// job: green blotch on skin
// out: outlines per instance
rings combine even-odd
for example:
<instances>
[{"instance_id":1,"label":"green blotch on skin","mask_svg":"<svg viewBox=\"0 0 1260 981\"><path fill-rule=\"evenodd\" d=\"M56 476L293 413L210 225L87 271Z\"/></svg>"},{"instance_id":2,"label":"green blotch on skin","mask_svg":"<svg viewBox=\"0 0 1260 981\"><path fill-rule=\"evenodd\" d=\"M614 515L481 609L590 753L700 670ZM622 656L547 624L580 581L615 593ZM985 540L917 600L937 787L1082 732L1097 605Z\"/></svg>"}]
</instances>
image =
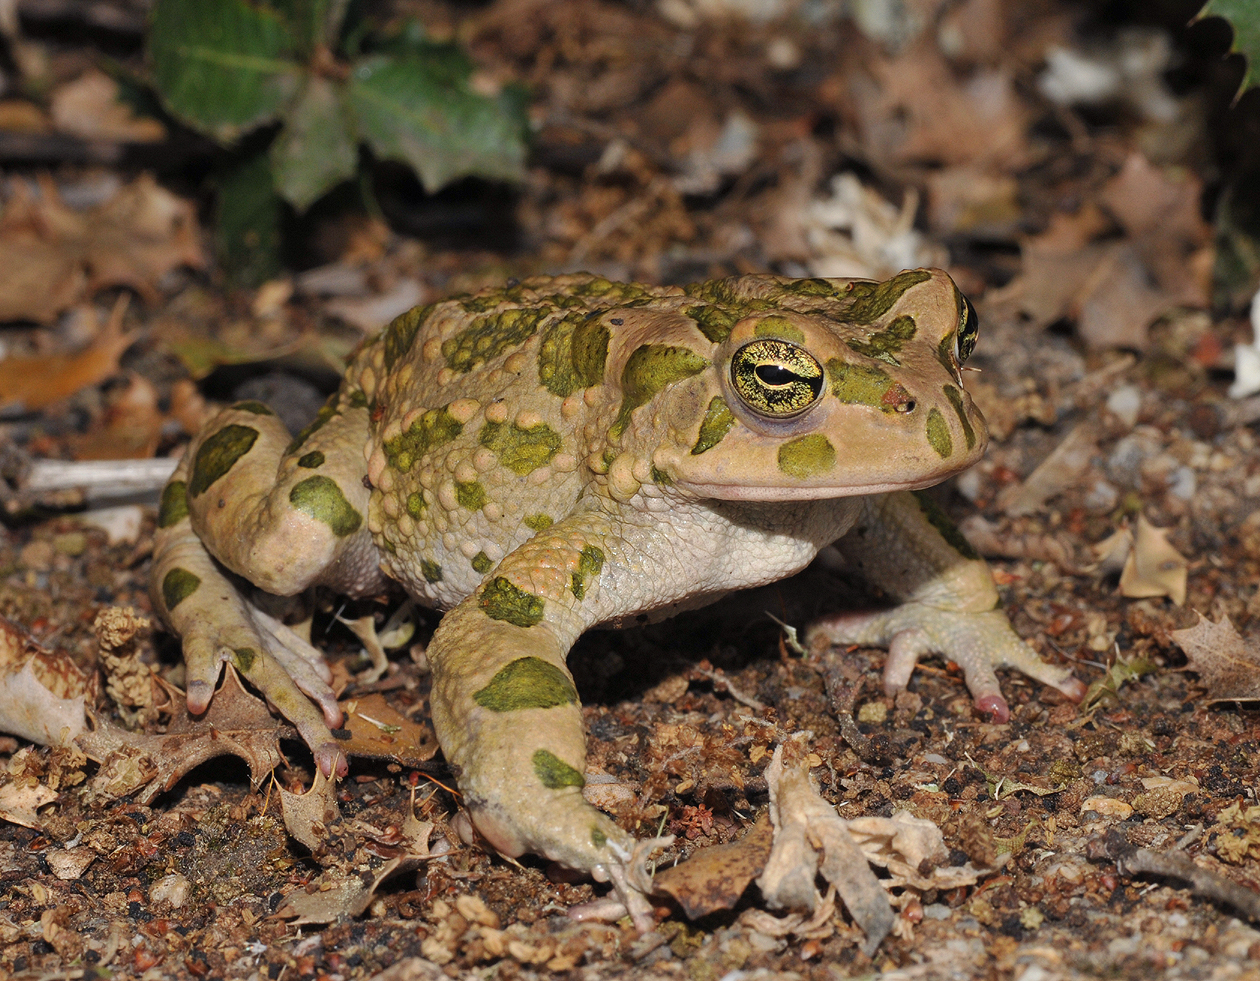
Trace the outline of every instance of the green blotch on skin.
<instances>
[{"instance_id":1,"label":"green blotch on skin","mask_svg":"<svg viewBox=\"0 0 1260 981\"><path fill-rule=\"evenodd\" d=\"M231 409L262 416L270 416L275 414L273 410L263 402L255 400L246 400L232 404Z\"/></svg>"},{"instance_id":2,"label":"green blotch on skin","mask_svg":"<svg viewBox=\"0 0 1260 981\"><path fill-rule=\"evenodd\" d=\"M649 401L667 386L698 373L710 366L709 361L687 348L663 345L644 345L634 351L627 360L622 376L623 401L618 416L610 430L610 438L617 439L624 433L633 411Z\"/></svg>"},{"instance_id":3,"label":"green blotch on skin","mask_svg":"<svg viewBox=\"0 0 1260 981\"><path fill-rule=\"evenodd\" d=\"M734 425L736 421L725 400L720 396L715 396L710 402L700 426L697 440L691 451L691 455L700 455L718 444Z\"/></svg>"},{"instance_id":4,"label":"green blotch on skin","mask_svg":"<svg viewBox=\"0 0 1260 981\"><path fill-rule=\"evenodd\" d=\"M300 457L296 464L303 469L316 469L324 464L325 460L325 455L320 451L312 451Z\"/></svg>"},{"instance_id":5,"label":"green blotch on skin","mask_svg":"<svg viewBox=\"0 0 1260 981\"><path fill-rule=\"evenodd\" d=\"M188 493L193 497L197 497L228 472L236 462L250 450L259 436L258 430L244 426L233 424L224 427L206 438L198 448L193 464L191 479L188 486Z\"/></svg>"},{"instance_id":6,"label":"green blotch on skin","mask_svg":"<svg viewBox=\"0 0 1260 981\"><path fill-rule=\"evenodd\" d=\"M951 385L944 385L944 392L958 416L963 432L968 450L974 449L977 439L975 431L967 415L962 395L959 389Z\"/></svg>"},{"instance_id":7,"label":"green blotch on skin","mask_svg":"<svg viewBox=\"0 0 1260 981\"><path fill-rule=\"evenodd\" d=\"M856 324L866 324L873 323L888 312L908 289L931 278L931 274L925 270L909 270L901 273L889 280L881 283L865 282L853 283L846 296L847 301L842 318Z\"/></svg>"},{"instance_id":8,"label":"green blotch on skin","mask_svg":"<svg viewBox=\"0 0 1260 981\"><path fill-rule=\"evenodd\" d=\"M502 576L498 576L485 585L478 599L478 604L489 617L521 627L527 628L535 625L543 620L544 602L542 598L519 588Z\"/></svg>"},{"instance_id":9,"label":"green blotch on skin","mask_svg":"<svg viewBox=\"0 0 1260 981\"><path fill-rule=\"evenodd\" d=\"M834 467L836 462L836 452L829 440L821 434L811 434L781 445L778 452L778 465L781 471L792 477L804 479L826 473Z\"/></svg>"},{"instance_id":10,"label":"green blotch on skin","mask_svg":"<svg viewBox=\"0 0 1260 981\"><path fill-rule=\"evenodd\" d=\"M717 345L724 342L731 332L739 317L722 307L714 305L702 305L688 308L683 312L696 323L697 327L706 338Z\"/></svg>"},{"instance_id":11,"label":"green blotch on skin","mask_svg":"<svg viewBox=\"0 0 1260 981\"><path fill-rule=\"evenodd\" d=\"M158 528L169 528L188 517L187 489L184 481L171 481L164 487L161 497L157 521Z\"/></svg>"},{"instance_id":12,"label":"green blotch on skin","mask_svg":"<svg viewBox=\"0 0 1260 981\"><path fill-rule=\"evenodd\" d=\"M383 447L387 461L393 469L405 473L427 452L454 439L461 434L464 425L452 417L447 406L428 410L414 420L407 430L384 442Z\"/></svg>"},{"instance_id":13,"label":"green blotch on skin","mask_svg":"<svg viewBox=\"0 0 1260 981\"><path fill-rule=\"evenodd\" d=\"M653 465L651 468L650 475L653 482L662 486L671 486L674 482L669 473Z\"/></svg>"},{"instance_id":14,"label":"green blotch on skin","mask_svg":"<svg viewBox=\"0 0 1260 981\"><path fill-rule=\"evenodd\" d=\"M350 392L348 399L348 405L352 408L358 409L362 408L366 408L368 404L366 394L361 390L357 389Z\"/></svg>"},{"instance_id":15,"label":"green blotch on skin","mask_svg":"<svg viewBox=\"0 0 1260 981\"><path fill-rule=\"evenodd\" d=\"M560 449L562 441L561 436L547 424L541 423L528 428L523 428L513 423L486 422L480 431L479 443L494 453L502 465L520 476L524 476L549 463Z\"/></svg>"},{"instance_id":16,"label":"green blotch on skin","mask_svg":"<svg viewBox=\"0 0 1260 981\"><path fill-rule=\"evenodd\" d=\"M837 291L835 286L824 279L818 278L791 280L781 285L776 292L782 296L823 297L834 297Z\"/></svg>"},{"instance_id":17,"label":"green blotch on skin","mask_svg":"<svg viewBox=\"0 0 1260 981\"><path fill-rule=\"evenodd\" d=\"M435 308L435 304L414 308L396 317L384 331L382 337L384 363L387 370L391 369L399 359L408 353L418 332Z\"/></svg>"},{"instance_id":18,"label":"green blotch on skin","mask_svg":"<svg viewBox=\"0 0 1260 981\"><path fill-rule=\"evenodd\" d=\"M571 576L570 589L575 598L580 601L584 599L587 582L601 571L605 560L605 556L602 550L592 545L586 545L580 553L578 568Z\"/></svg>"},{"instance_id":19,"label":"green blotch on skin","mask_svg":"<svg viewBox=\"0 0 1260 981\"><path fill-rule=\"evenodd\" d=\"M805 334L786 318L781 316L770 316L764 318L754 326L754 336L785 340L801 345L805 344Z\"/></svg>"},{"instance_id":20,"label":"green blotch on skin","mask_svg":"<svg viewBox=\"0 0 1260 981\"><path fill-rule=\"evenodd\" d=\"M551 306L534 308L511 308L479 318L469 327L443 342L441 350L448 367L459 373L465 373L482 364L521 344L533 335L544 320L555 312Z\"/></svg>"},{"instance_id":21,"label":"green blotch on skin","mask_svg":"<svg viewBox=\"0 0 1260 981\"><path fill-rule=\"evenodd\" d=\"M585 784L583 774L547 750L539 749L532 755L532 763L535 774L546 788L556 790L568 787L582 788Z\"/></svg>"},{"instance_id":22,"label":"green blotch on skin","mask_svg":"<svg viewBox=\"0 0 1260 981\"><path fill-rule=\"evenodd\" d=\"M591 829L591 842L594 847L599 848L603 848L607 843L607 838L604 832L597 826L593 825Z\"/></svg>"},{"instance_id":23,"label":"green blotch on skin","mask_svg":"<svg viewBox=\"0 0 1260 981\"><path fill-rule=\"evenodd\" d=\"M441 565L429 559L422 559L420 563L421 572L426 581L431 584L441 582L443 577Z\"/></svg>"},{"instance_id":24,"label":"green blotch on skin","mask_svg":"<svg viewBox=\"0 0 1260 981\"><path fill-rule=\"evenodd\" d=\"M964 558L970 560L979 560L980 556L946 513L926 492L914 490L913 494L926 520L941 534L942 538Z\"/></svg>"},{"instance_id":25,"label":"green blotch on skin","mask_svg":"<svg viewBox=\"0 0 1260 981\"><path fill-rule=\"evenodd\" d=\"M886 411L890 411L885 404L885 397L894 383L890 375L883 369L876 366L853 364L834 358L826 362L833 395L842 403L866 405Z\"/></svg>"},{"instance_id":26,"label":"green blotch on skin","mask_svg":"<svg viewBox=\"0 0 1260 981\"><path fill-rule=\"evenodd\" d=\"M336 537L342 538L357 531L362 522L362 516L346 499L339 485L332 478L322 475L315 475L301 481L292 487L288 498L295 509L329 526Z\"/></svg>"},{"instance_id":27,"label":"green blotch on skin","mask_svg":"<svg viewBox=\"0 0 1260 981\"><path fill-rule=\"evenodd\" d=\"M487 685L472 695L474 701L483 708L499 713L525 709L550 708L577 702L577 693L570 679L560 668L540 658L524 657L512 661L499 670Z\"/></svg>"},{"instance_id":28,"label":"green blotch on skin","mask_svg":"<svg viewBox=\"0 0 1260 981\"><path fill-rule=\"evenodd\" d=\"M494 563L484 551L480 551L470 560L472 568L479 574L483 575L488 572L493 567Z\"/></svg>"},{"instance_id":29,"label":"green blotch on skin","mask_svg":"<svg viewBox=\"0 0 1260 981\"><path fill-rule=\"evenodd\" d=\"M934 407L929 412L926 425L926 434L928 442L937 453L944 459L949 457L953 451L952 437L944 417L938 409Z\"/></svg>"},{"instance_id":30,"label":"green blotch on skin","mask_svg":"<svg viewBox=\"0 0 1260 981\"><path fill-rule=\"evenodd\" d=\"M852 340L847 341L847 345L853 350L869 357L883 361L894 366L900 366L900 362L895 355L899 353L904 345L914 337L918 329L912 317L903 315L896 318L885 328L870 335L866 341Z\"/></svg>"},{"instance_id":31,"label":"green blotch on skin","mask_svg":"<svg viewBox=\"0 0 1260 981\"><path fill-rule=\"evenodd\" d=\"M408 514L413 518L419 518L424 512L426 508L425 502L422 493L418 492L412 492L407 498L405 504L405 508Z\"/></svg>"},{"instance_id":32,"label":"green blotch on skin","mask_svg":"<svg viewBox=\"0 0 1260 981\"><path fill-rule=\"evenodd\" d=\"M540 532L548 528L554 523L554 519L549 515L542 513L538 513L524 517L523 522L527 527L536 532Z\"/></svg>"},{"instance_id":33,"label":"green blotch on skin","mask_svg":"<svg viewBox=\"0 0 1260 981\"><path fill-rule=\"evenodd\" d=\"M941 340L936 351L937 359L947 371L956 376L958 372L958 363L954 355L956 340L956 332L952 331Z\"/></svg>"},{"instance_id":34,"label":"green blotch on skin","mask_svg":"<svg viewBox=\"0 0 1260 981\"><path fill-rule=\"evenodd\" d=\"M482 484L476 480L469 482L455 482L456 498L459 505L469 511L476 511L484 507L488 500L487 494Z\"/></svg>"},{"instance_id":35,"label":"green blotch on skin","mask_svg":"<svg viewBox=\"0 0 1260 981\"><path fill-rule=\"evenodd\" d=\"M162 581L162 597L167 611L170 612L199 588L201 582L200 578L191 572L182 568L176 567L167 572Z\"/></svg>"},{"instance_id":36,"label":"green blotch on skin","mask_svg":"<svg viewBox=\"0 0 1260 981\"><path fill-rule=\"evenodd\" d=\"M318 411L315 418L295 436L286 449L285 455L292 455L312 435L329 422L338 413L337 406L338 396L335 392Z\"/></svg>"},{"instance_id":37,"label":"green blotch on skin","mask_svg":"<svg viewBox=\"0 0 1260 981\"><path fill-rule=\"evenodd\" d=\"M243 673L248 673L251 669L257 656L257 652L253 648L243 647L233 649L233 658L235 666Z\"/></svg>"},{"instance_id":38,"label":"green blotch on skin","mask_svg":"<svg viewBox=\"0 0 1260 981\"><path fill-rule=\"evenodd\" d=\"M547 390L558 397L564 398L576 391L599 384L603 379L610 337L609 329L600 320L600 312L588 314L573 312L546 329L541 340L537 361L540 381Z\"/></svg>"}]
</instances>

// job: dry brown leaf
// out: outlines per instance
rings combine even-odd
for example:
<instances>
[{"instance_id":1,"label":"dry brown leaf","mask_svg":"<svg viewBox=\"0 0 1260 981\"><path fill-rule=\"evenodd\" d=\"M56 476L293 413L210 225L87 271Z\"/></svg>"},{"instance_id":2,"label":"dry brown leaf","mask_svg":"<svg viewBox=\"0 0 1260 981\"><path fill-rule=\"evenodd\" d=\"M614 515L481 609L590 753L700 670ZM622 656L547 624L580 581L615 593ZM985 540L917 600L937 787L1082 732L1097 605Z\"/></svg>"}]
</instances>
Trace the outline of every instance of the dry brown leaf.
<instances>
[{"instance_id":1,"label":"dry brown leaf","mask_svg":"<svg viewBox=\"0 0 1260 981\"><path fill-rule=\"evenodd\" d=\"M142 780L149 785L139 797L141 803L148 804L201 762L223 755L237 755L250 766L252 789L257 790L263 780L283 759L278 745L281 738L297 738L296 731L272 716L263 702L244 689L234 668L227 664L222 684L204 715L196 719L188 715L182 698L174 707L176 716L163 736L132 733L98 721L96 730L79 736L78 743L91 759L104 763L115 753L147 758L153 765L153 773Z\"/></svg>"},{"instance_id":2,"label":"dry brown leaf","mask_svg":"<svg viewBox=\"0 0 1260 981\"><path fill-rule=\"evenodd\" d=\"M341 703L346 716L345 728L351 733L351 739L338 743L346 755L393 760L405 766L416 767L428 761L436 754L438 747L435 735L429 726L410 720L391 707L381 693L370 694Z\"/></svg>"},{"instance_id":3,"label":"dry brown leaf","mask_svg":"<svg viewBox=\"0 0 1260 981\"><path fill-rule=\"evenodd\" d=\"M1140 514L1136 524L1133 548L1126 560L1120 578L1120 594L1129 598L1145 598L1167 596L1178 606L1185 604L1188 562L1167 540L1168 529L1154 527Z\"/></svg>"},{"instance_id":4,"label":"dry brown leaf","mask_svg":"<svg viewBox=\"0 0 1260 981\"><path fill-rule=\"evenodd\" d=\"M336 797L336 780L328 780L317 767L312 785L306 793L296 794L279 787L282 814L285 826L289 834L313 853L321 853L326 847L329 827L339 821L341 816Z\"/></svg>"},{"instance_id":5,"label":"dry brown leaf","mask_svg":"<svg viewBox=\"0 0 1260 981\"><path fill-rule=\"evenodd\" d=\"M1197 673L1207 689L1207 701L1260 700L1260 646L1239 636L1228 616L1214 624L1202 616L1192 627L1171 632L1171 637L1186 654L1189 668Z\"/></svg>"},{"instance_id":6,"label":"dry brown leaf","mask_svg":"<svg viewBox=\"0 0 1260 981\"><path fill-rule=\"evenodd\" d=\"M1010 73L1004 69L981 68L961 78L941 52L933 32L927 32L897 57L884 60L876 66L878 92L857 100L869 150L895 164L921 160L950 165L985 162L1000 171L1018 170L1031 156L1026 142L1028 109L1015 91Z\"/></svg>"},{"instance_id":7,"label":"dry brown leaf","mask_svg":"<svg viewBox=\"0 0 1260 981\"><path fill-rule=\"evenodd\" d=\"M101 332L89 346L75 353L60 353L38 356L9 356L0 361L0 408L20 407L27 411L35 411L103 381L118 372L118 361L122 354L136 339L136 333L122 333L121 326L126 304L124 296L115 307Z\"/></svg>"},{"instance_id":8,"label":"dry brown leaf","mask_svg":"<svg viewBox=\"0 0 1260 981\"><path fill-rule=\"evenodd\" d=\"M773 839L773 829L767 816L763 814L741 839L721 845L700 849L685 861L673 867L657 872L653 879L653 890L673 897L691 920L719 910L733 908L751 881L762 872L769 856Z\"/></svg>"},{"instance_id":9,"label":"dry brown leaf","mask_svg":"<svg viewBox=\"0 0 1260 981\"><path fill-rule=\"evenodd\" d=\"M57 87L50 96L50 113L56 130L87 140L102 140L122 142L156 142L165 138L165 127L156 119L136 116L132 108L119 100L119 85L114 79L98 70L90 69L78 78Z\"/></svg>"},{"instance_id":10,"label":"dry brown leaf","mask_svg":"<svg viewBox=\"0 0 1260 981\"><path fill-rule=\"evenodd\" d=\"M26 320L49 324L61 312L96 290L110 286L125 286L135 290L148 302L158 299L157 283L169 270L182 266L204 268L206 261L201 245L194 204L167 192L146 172L104 204L79 212L64 206L50 177L40 177L38 194L25 182L18 183L0 218L0 267L6 270L0 285L0 321Z\"/></svg>"}]
</instances>

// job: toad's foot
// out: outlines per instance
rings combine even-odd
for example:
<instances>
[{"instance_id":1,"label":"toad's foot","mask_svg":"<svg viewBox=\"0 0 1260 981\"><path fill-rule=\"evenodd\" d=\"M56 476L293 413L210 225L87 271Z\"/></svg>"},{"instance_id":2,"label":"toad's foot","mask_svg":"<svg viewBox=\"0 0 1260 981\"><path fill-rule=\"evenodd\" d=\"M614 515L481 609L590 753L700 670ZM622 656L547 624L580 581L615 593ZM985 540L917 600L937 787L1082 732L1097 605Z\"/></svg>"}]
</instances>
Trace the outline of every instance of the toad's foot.
<instances>
[{"instance_id":1,"label":"toad's foot","mask_svg":"<svg viewBox=\"0 0 1260 981\"><path fill-rule=\"evenodd\" d=\"M1002 693L994 668L1007 666L1056 689L1073 702L1081 702L1087 688L1067 669L1054 666L1042 660L1012 629L1003 611L967 612L946 611L916 602L908 602L889 610L833 616L813 623L806 634L806 646L812 646L821 639L831 644L856 644L888 647L889 653L884 674L884 688L889 695L905 689L921 655L936 652L959 665L978 710L999 724L1009 720L1010 709Z\"/></svg>"}]
</instances>

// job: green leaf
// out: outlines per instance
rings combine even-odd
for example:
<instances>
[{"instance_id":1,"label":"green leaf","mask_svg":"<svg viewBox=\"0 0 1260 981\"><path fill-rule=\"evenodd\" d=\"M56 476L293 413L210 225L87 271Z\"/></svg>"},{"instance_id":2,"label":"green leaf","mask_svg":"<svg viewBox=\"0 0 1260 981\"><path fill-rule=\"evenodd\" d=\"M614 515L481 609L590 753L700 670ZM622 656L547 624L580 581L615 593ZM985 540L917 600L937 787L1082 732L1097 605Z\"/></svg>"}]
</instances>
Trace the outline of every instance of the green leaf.
<instances>
[{"instance_id":1,"label":"green leaf","mask_svg":"<svg viewBox=\"0 0 1260 981\"><path fill-rule=\"evenodd\" d=\"M427 190L433 191L462 176L472 175L514 181L522 177L526 150L524 116L508 97L494 100L468 90L466 79L453 83L446 63L432 68L426 59L415 56L373 55L355 64L349 84L349 94L362 136L379 156L404 161L416 170Z\"/></svg>"},{"instance_id":2,"label":"green leaf","mask_svg":"<svg viewBox=\"0 0 1260 981\"><path fill-rule=\"evenodd\" d=\"M256 286L276 276L280 270L280 227L284 206L275 190L268 154L260 152L238 162L219 178L216 230L216 245L222 267L233 285L248 287Z\"/></svg>"},{"instance_id":3,"label":"green leaf","mask_svg":"<svg viewBox=\"0 0 1260 981\"><path fill-rule=\"evenodd\" d=\"M320 76L311 76L297 100L285 115L285 127L271 147L271 159L276 189L281 196L299 210L304 210L338 183L353 176L357 166L357 138L353 128L343 86Z\"/></svg>"},{"instance_id":4,"label":"green leaf","mask_svg":"<svg viewBox=\"0 0 1260 981\"><path fill-rule=\"evenodd\" d=\"M149 34L149 53L153 67L154 83L168 111L190 125L208 133L221 142L231 142L244 131L274 119L298 87L303 68L293 59L296 43L287 25L274 11L239 0L158 0L153 10Z\"/></svg>"},{"instance_id":5,"label":"green leaf","mask_svg":"<svg viewBox=\"0 0 1260 981\"><path fill-rule=\"evenodd\" d=\"M1260 57L1260 5L1254 0L1209 0L1199 12L1195 19L1212 16L1222 17L1229 22L1233 30L1233 41L1231 52L1241 53L1245 60L1245 68L1237 96L1253 85L1253 75Z\"/></svg>"}]
</instances>

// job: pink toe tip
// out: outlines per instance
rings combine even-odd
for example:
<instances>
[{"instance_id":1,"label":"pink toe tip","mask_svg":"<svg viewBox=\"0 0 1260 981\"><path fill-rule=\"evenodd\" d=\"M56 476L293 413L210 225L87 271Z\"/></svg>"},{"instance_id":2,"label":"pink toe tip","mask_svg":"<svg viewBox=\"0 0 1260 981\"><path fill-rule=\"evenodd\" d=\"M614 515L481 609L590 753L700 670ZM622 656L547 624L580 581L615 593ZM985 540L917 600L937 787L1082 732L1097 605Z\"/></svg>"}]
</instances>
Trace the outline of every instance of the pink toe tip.
<instances>
[{"instance_id":1,"label":"pink toe tip","mask_svg":"<svg viewBox=\"0 0 1260 981\"><path fill-rule=\"evenodd\" d=\"M1069 676L1059 687L1059 689L1065 697L1076 703L1080 703L1087 694L1087 686L1081 681L1073 676Z\"/></svg>"},{"instance_id":2,"label":"pink toe tip","mask_svg":"<svg viewBox=\"0 0 1260 981\"><path fill-rule=\"evenodd\" d=\"M1010 712L1008 704L1000 694L993 694L980 697L975 702L976 709L992 723L1001 724L1008 722L1010 718Z\"/></svg>"}]
</instances>

